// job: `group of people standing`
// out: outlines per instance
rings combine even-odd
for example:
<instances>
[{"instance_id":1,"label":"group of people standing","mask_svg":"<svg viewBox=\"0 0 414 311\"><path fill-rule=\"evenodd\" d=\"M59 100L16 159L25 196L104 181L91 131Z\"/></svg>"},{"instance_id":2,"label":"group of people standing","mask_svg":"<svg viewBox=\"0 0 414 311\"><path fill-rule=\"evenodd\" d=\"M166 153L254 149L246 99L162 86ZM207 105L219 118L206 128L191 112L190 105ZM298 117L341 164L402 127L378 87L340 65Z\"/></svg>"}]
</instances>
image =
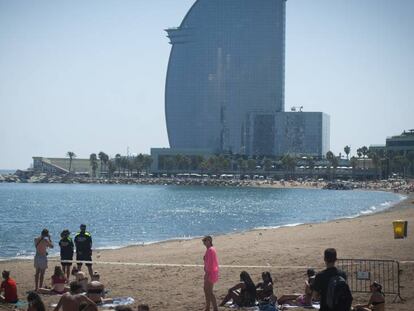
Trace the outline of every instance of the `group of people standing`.
<instances>
[{"instance_id":1,"label":"group of people standing","mask_svg":"<svg viewBox=\"0 0 414 311\"><path fill-rule=\"evenodd\" d=\"M70 231L66 229L61 232L61 238L59 242L61 263L64 275L66 275L66 279L69 279L75 248L76 246L76 258L78 271L80 270L84 262L87 267L91 279L93 275L92 262L92 237L90 233L86 231L86 224L80 224L80 231L75 236L73 241L70 235ZM54 246L50 235L48 229L43 229L39 237L34 238L34 243L36 251L34 259L35 275L35 291L43 287L44 276L45 272L48 267L47 252L49 248L53 248Z\"/></svg>"}]
</instances>

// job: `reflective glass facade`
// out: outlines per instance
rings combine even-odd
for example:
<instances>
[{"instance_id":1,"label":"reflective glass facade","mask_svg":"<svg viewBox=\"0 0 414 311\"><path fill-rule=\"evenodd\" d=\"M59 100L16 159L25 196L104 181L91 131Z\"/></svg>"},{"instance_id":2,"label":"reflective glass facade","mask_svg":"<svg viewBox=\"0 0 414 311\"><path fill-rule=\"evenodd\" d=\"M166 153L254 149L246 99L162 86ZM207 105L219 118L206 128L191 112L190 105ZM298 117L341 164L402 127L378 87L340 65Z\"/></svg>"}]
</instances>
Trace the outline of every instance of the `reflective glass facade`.
<instances>
[{"instance_id":1,"label":"reflective glass facade","mask_svg":"<svg viewBox=\"0 0 414 311\"><path fill-rule=\"evenodd\" d=\"M220 152L246 153L246 148L251 148L251 152L270 152L275 147L259 140L262 136L268 141L274 142L274 133L268 133L267 129L275 129L274 118L268 116L284 110L285 0L198 0L189 11L179 27L167 30L172 47L168 68L165 93L167 130L171 148L207 149ZM246 141L249 116L257 111L253 134L257 139L248 147ZM265 127L260 128L259 123Z\"/></svg>"},{"instance_id":2,"label":"reflective glass facade","mask_svg":"<svg viewBox=\"0 0 414 311\"><path fill-rule=\"evenodd\" d=\"M330 149L330 116L321 112L284 112L276 114L276 122L278 125L276 129L276 133L275 154L281 156L285 154L300 155L325 156Z\"/></svg>"}]
</instances>

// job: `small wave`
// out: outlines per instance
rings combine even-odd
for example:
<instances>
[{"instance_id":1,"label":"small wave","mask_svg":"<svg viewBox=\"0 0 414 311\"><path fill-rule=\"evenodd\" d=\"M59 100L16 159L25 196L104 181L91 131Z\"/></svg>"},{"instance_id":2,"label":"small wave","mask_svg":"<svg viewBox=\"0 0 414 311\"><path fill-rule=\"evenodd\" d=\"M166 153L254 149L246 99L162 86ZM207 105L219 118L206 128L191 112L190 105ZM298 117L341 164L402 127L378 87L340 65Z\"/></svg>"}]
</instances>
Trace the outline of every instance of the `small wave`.
<instances>
[{"instance_id":1,"label":"small wave","mask_svg":"<svg viewBox=\"0 0 414 311\"><path fill-rule=\"evenodd\" d=\"M201 236L188 236L184 237L175 237L162 240L158 240L148 241L137 242L119 245L102 246L94 248L93 250L114 250L132 246L142 246L155 244L167 242L185 240L189 240L197 238L201 238Z\"/></svg>"},{"instance_id":2,"label":"small wave","mask_svg":"<svg viewBox=\"0 0 414 311\"><path fill-rule=\"evenodd\" d=\"M276 226L266 226L256 227L252 230L268 230L280 228L287 227L293 227L305 224L303 223L291 223L293 224L288 224Z\"/></svg>"},{"instance_id":3,"label":"small wave","mask_svg":"<svg viewBox=\"0 0 414 311\"><path fill-rule=\"evenodd\" d=\"M360 212L360 214L365 215L374 213L373 212L373 210L371 209L367 210L365 210Z\"/></svg>"}]
</instances>

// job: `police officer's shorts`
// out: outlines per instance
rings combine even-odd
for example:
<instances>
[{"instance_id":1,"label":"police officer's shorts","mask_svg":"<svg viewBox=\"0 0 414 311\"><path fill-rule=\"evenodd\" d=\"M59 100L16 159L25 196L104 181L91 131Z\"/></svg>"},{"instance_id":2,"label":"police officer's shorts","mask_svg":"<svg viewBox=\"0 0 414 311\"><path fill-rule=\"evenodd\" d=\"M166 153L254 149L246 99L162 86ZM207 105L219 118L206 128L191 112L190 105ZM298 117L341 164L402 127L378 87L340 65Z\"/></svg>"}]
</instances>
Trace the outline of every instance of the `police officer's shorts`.
<instances>
[{"instance_id":1,"label":"police officer's shorts","mask_svg":"<svg viewBox=\"0 0 414 311\"><path fill-rule=\"evenodd\" d=\"M78 261L92 261L92 257L91 255L87 254L78 254L77 252L76 259ZM92 262L90 263L84 263L87 265L92 265ZM77 264L81 264L83 263L79 263Z\"/></svg>"}]
</instances>

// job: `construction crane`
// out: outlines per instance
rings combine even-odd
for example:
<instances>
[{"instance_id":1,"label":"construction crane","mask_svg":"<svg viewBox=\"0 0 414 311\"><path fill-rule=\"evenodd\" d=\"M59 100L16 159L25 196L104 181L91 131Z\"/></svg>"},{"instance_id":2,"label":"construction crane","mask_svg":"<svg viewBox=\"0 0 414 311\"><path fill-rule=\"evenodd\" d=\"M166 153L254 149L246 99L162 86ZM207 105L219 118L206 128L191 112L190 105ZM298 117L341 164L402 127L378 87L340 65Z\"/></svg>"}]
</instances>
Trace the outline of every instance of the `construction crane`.
<instances>
[{"instance_id":1,"label":"construction crane","mask_svg":"<svg viewBox=\"0 0 414 311\"><path fill-rule=\"evenodd\" d=\"M302 112L303 108L303 106L292 106L291 109L292 112L297 112L295 111Z\"/></svg>"}]
</instances>

